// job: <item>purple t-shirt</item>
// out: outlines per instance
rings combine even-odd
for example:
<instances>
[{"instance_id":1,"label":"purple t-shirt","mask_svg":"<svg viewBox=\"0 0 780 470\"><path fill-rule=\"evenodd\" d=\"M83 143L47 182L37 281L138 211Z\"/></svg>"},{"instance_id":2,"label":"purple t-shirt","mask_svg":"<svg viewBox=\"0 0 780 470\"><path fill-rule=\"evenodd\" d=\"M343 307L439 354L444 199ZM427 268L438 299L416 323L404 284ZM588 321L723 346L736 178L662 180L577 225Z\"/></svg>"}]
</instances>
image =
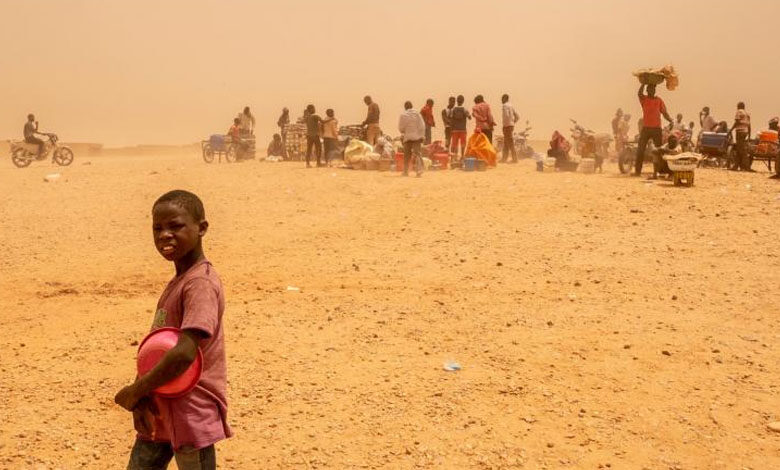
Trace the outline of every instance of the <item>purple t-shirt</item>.
<instances>
[{"instance_id":1,"label":"purple t-shirt","mask_svg":"<svg viewBox=\"0 0 780 470\"><path fill-rule=\"evenodd\" d=\"M161 442L170 442L175 450L186 448L201 449L233 435L226 420L227 414L226 385L227 379L223 327L222 319L225 306L224 291L219 276L209 262L204 260L170 281L159 300L151 331L164 327L199 330L206 337L199 345L203 355L203 368L200 380L194 389L182 397L171 399L155 397L160 413L156 419L155 436L138 436L143 439Z\"/></svg>"}]
</instances>

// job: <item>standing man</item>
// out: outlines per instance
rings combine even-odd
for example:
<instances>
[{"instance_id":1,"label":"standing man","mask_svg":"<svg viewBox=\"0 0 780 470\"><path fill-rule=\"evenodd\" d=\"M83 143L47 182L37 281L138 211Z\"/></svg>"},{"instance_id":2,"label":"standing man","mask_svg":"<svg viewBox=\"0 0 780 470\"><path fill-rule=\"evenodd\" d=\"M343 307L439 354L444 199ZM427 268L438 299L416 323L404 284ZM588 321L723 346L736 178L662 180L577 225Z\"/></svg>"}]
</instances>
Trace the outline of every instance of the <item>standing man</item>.
<instances>
[{"instance_id":1,"label":"standing man","mask_svg":"<svg viewBox=\"0 0 780 470\"><path fill-rule=\"evenodd\" d=\"M463 157L466 148L467 140L467 120L471 120L471 116L464 106L465 99L463 95L459 95L457 98L457 106L453 107L450 118L452 127L451 136L452 141L450 150L454 157L458 156Z\"/></svg>"},{"instance_id":2,"label":"standing man","mask_svg":"<svg viewBox=\"0 0 780 470\"><path fill-rule=\"evenodd\" d=\"M518 162L513 136L514 127L519 118L518 114L509 102L509 95L505 94L502 97L502 126L504 142L502 152L501 163L505 163L510 152L512 156L512 163L516 163Z\"/></svg>"},{"instance_id":3,"label":"standing man","mask_svg":"<svg viewBox=\"0 0 780 470\"><path fill-rule=\"evenodd\" d=\"M310 161L312 149L316 151L317 167L321 166L322 146L320 139L322 121L321 117L317 115L314 105L310 104L306 109L307 142L306 159L306 167L311 168Z\"/></svg>"},{"instance_id":4,"label":"standing man","mask_svg":"<svg viewBox=\"0 0 780 470\"><path fill-rule=\"evenodd\" d=\"M662 99L656 96L656 86L642 84L639 89L638 94L638 98L643 111L643 122L640 134L635 165L635 171L634 176L641 176L641 172L644 158L648 142L652 140L656 148L661 148L662 144L661 114L670 124L674 122L667 112L665 104ZM657 169L654 165L654 173L657 173ZM644 93L646 88L647 94Z\"/></svg>"},{"instance_id":5,"label":"standing man","mask_svg":"<svg viewBox=\"0 0 780 470\"><path fill-rule=\"evenodd\" d=\"M451 96L448 100L448 104L446 108L442 110L442 121L444 125L445 138L446 148L449 150L451 146L451 140L452 129L451 118L452 110L455 106L456 102L456 98Z\"/></svg>"},{"instance_id":6,"label":"standing man","mask_svg":"<svg viewBox=\"0 0 780 470\"><path fill-rule=\"evenodd\" d=\"M410 160L413 153L415 157L417 178L421 176L423 171L423 166L421 154L421 146L425 136L425 125L422 115L413 109L413 105L410 101L406 101L404 105L405 111L400 115L398 128L402 137L404 156L403 176L408 176L408 169Z\"/></svg>"},{"instance_id":7,"label":"standing man","mask_svg":"<svg viewBox=\"0 0 780 470\"><path fill-rule=\"evenodd\" d=\"M325 163L328 164L331 158L331 153L337 149L339 127L338 126L338 120L335 118L333 109L326 109L326 117L322 124L322 130L324 149Z\"/></svg>"},{"instance_id":8,"label":"standing man","mask_svg":"<svg viewBox=\"0 0 780 470\"><path fill-rule=\"evenodd\" d=\"M613 119L611 123L612 127L613 135L615 138L616 143L619 131L619 127L624 115L622 108L618 108Z\"/></svg>"},{"instance_id":9,"label":"standing man","mask_svg":"<svg viewBox=\"0 0 780 470\"><path fill-rule=\"evenodd\" d=\"M23 133L24 139L26 143L34 144L38 144L38 151L37 160L41 160L43 155L44 143L40 138L36 137L36 133L38 132L38 123L35 119L35 116L32 114L28 114L27 121L24 126Z\"/></svg>"},{"instance_id":10,"label":"standing man","mask_svg":"<svg viewBox=\"0 0 780 470\"><path fill-rule=\"evenodd\" d=\"M492 144L492 140L493 130L496 124L493 117L490 107L484 100L483 95L477 95L474 100L475 105L472 110L472 114L475 120L476 127L481 130Z\"/></svg>"},{"instance_id":11,"label":"standing man","mask_svg":"<svg viewBox=\"0 0 780 470\"><path fill-rule=\"evenodd\" d=\"M737 161L732 164L731 170L736 171L742 170L743 171L753 172L752 167L752 157L748 154L747 143L752 131L750 116L746 111L744 102L739 102L737 106L737 110L734 123L728 133L730 133L736 130L735 146L736 148L736 157Z\"/></svg>"},{"instance_id":12,"label":"standing man","mask_svg":"<svg viewBox=\"0 0 780 470\"><path fill-rule=\"evenodd\" d=\"M256 124L255 118L251 112L249 107L247 105L239 116L240 122L240 127L242 135L247 136L252 135Z\"/></svg>"},{"instance_id":13,"label":"standing man","mask_svg":"<svg viewBox=\"0 0 780 470\"><path fill-rule=\"evenodd\" d=\"M366 141L372 146L376 144L376 140L382 133L379 126L380 110L378 104L375 103L370 96L364 96L364 102L368 108L366 118L362 124L366 129Z\"/></svg>"},{"instance_id":14,"label":"standing man","mask_svg":"<svg viewBox=\"0 0 780 470\"><path fill-rule=\"evenodd\" d=\"M679 113L676 116L676 120L672 126L672 130L675 130L683 133L687 133L688 129L687 125L683 122L683 114Z\"/></svg>"},{"instance_id":15,"label":"standing man","mask_svg":"<svg viewBox=\"0 0 780 470\"><path fill-rule=\"evenodd\" d=\"M288 158L287 147L287 127L290 123L289 110L287 107L283 108L281 116L278 118L277 125L280 129L280 133L284 150L283 156L286 160Z\"/></svg>"},{"instance_id":16,"label":"standing man","mask_svg":"<svg viewBox=\"0 0 780 470\"><path fill-rule=\"evenodd\" d=\"M425 125L425 145L429 145L432 140L432 128L435 127L435 122L433 112L433 107L434 103L433 99L428 98L426 102L426 105L421 109L420 114L422 115Z\"/></svg>"},{"instance_id":17,"label":"standing man","mask_svg":"<svg viewBox=\"0 0 780 470\"><path fill-rule=\"evenodd\" d=\"M700 123L702 132L715 132L718 124L715 119L711 116L709 107L705 106L700 113Z\"/></svg>"},{"instance_id":18,"label":"standing man","mask_svg":"<svg viewBox=\"0 0 780 470\"><path fill-rule=\"evenodd\" d=\"M630 122L631 114L624 114L617 127L617 133L615 137L615 145L617 153L620 154L625 148L626 144L629 140L628 136L630 129Z\"/></svg>"}]
</instances>

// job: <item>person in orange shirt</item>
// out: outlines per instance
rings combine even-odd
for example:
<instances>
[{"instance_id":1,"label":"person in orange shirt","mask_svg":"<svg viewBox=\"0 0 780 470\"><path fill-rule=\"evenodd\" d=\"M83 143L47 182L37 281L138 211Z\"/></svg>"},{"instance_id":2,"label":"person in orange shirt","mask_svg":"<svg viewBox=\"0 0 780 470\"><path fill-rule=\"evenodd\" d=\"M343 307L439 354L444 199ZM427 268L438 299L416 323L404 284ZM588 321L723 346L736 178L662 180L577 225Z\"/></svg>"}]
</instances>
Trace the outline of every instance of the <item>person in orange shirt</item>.
<instances>
[{"instance_id":1,"label":"person in orange shirt","mask_svg":"<svg viewBox=\"0 0 780 470\"><path fill-rule=\"evenodd\" d=\"M434 102L432 99L428 99L425 106L419 111L422 116L425 124L425 145L431 144L432 139L432 128L435 127L435 122L433 112L433 108Z\"/></svg>"}]
</instances>

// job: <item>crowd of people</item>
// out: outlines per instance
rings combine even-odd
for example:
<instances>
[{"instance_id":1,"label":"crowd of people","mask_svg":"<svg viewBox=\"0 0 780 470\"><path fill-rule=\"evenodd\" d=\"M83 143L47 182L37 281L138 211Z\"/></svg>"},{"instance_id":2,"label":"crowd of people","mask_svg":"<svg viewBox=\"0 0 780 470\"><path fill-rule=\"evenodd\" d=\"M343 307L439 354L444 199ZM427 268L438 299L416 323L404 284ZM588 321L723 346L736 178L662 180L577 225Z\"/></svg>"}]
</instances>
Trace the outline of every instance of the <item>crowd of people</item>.
<instances>
[{"instance_id":1,"label":"crowd of people","mask_svg":"<svg viewBox=\"0 0 780 470\"><path fill-rule=\"evenodd\" d=\"M659 155L693 149L695 123L691 121L686 124L681 113L673 120L667 110L665 102L656 95L656 86L642 84L638 92L638 97L643 116L638 121L638 134L634 140L637 144L634 175L640 177L644 160L641 156L645 155L648 144L652 142ZM719 121L714 118L709 106L704 106L699 115L700 132L727 134L734 140L734 158L727 161L728 169L734 171L756 172L752 169L753 158L747 146L753 131L750 117L744 102L739 102L736 107L735 117L730 127L727 121ZM632 140L629 136L631 115L618 108L612 121L612 130L615 142L615 148L619 155ZM654 167L653 178L664 172L664 164L661 158L655 158L653 163ZM780 133L780 118L774 117L769 122L768 129ZM780 169L771 177L780 179ZM669 125L664 128L662 124L662 116Z\"/></svg>"},{"instance_id":2,"label":"crowd of people","mask_svg":"<svg viewBox=\"0 0 780 470\"><path fill-rule=\"evenodd\" d=\"M466 109L464 95L448 97L447 106L442 109L440 122L444 129L444 147L458 160L467 152L468 139L467 126L470 121L474 121L475 134L482 134L492 146L494 129L499 125L494 118L492 110L482 95L475 95L473 108ZM305 161L308 168L315 160L317 166L327 165L338 148L339 122L333 109L327 109L325 119L316 113L316 106L309 104L298 121L306 126L306 140ZM404 151L417 155L422 145L430 145L433 140L433 130L438 126L434 111L435 102L430 97L420 109L416 110L410 101L406 102L398 120L398 129ZM503 141L501 162L518 162L514 139L514 128L520 116L504 94L501 100L501 126ZM384 133L380 125L381 107L369 96L365 96L363 100L367 108L365 119L361 122L362 140L375 147ZM291 123L289 108L284 108L277 121L279 132L275 134L268 148L268 154L287 159L287 144L288 130ZM412 159L410 154L405 160Z\"/></svg>"}]
</instances>

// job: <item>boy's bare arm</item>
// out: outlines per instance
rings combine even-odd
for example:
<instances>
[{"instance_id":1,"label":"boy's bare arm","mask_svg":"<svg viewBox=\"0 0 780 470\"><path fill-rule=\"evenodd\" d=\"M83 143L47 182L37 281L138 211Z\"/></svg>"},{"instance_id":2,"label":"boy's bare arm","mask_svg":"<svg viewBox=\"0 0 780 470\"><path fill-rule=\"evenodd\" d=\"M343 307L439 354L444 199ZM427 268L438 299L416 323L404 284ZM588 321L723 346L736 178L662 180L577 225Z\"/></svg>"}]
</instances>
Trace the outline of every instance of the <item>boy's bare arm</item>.
<instances>
[{"instance_id":1,"label":"boy's bare arm","mask_svg":"<svg viewBox=\"0 0 780 470\"><path fill-rule=\"evenodd\" d=\"M140 377L132 384L123 388L115 397L115 402L127 410L132 411L141 399L157 388L171 381L183 373L197 357L198 345L199 340L203 339L203 334L197 330L184 330L175 346L167 352L156 366L144 376Z\"/></svg>"}]
</instances>

